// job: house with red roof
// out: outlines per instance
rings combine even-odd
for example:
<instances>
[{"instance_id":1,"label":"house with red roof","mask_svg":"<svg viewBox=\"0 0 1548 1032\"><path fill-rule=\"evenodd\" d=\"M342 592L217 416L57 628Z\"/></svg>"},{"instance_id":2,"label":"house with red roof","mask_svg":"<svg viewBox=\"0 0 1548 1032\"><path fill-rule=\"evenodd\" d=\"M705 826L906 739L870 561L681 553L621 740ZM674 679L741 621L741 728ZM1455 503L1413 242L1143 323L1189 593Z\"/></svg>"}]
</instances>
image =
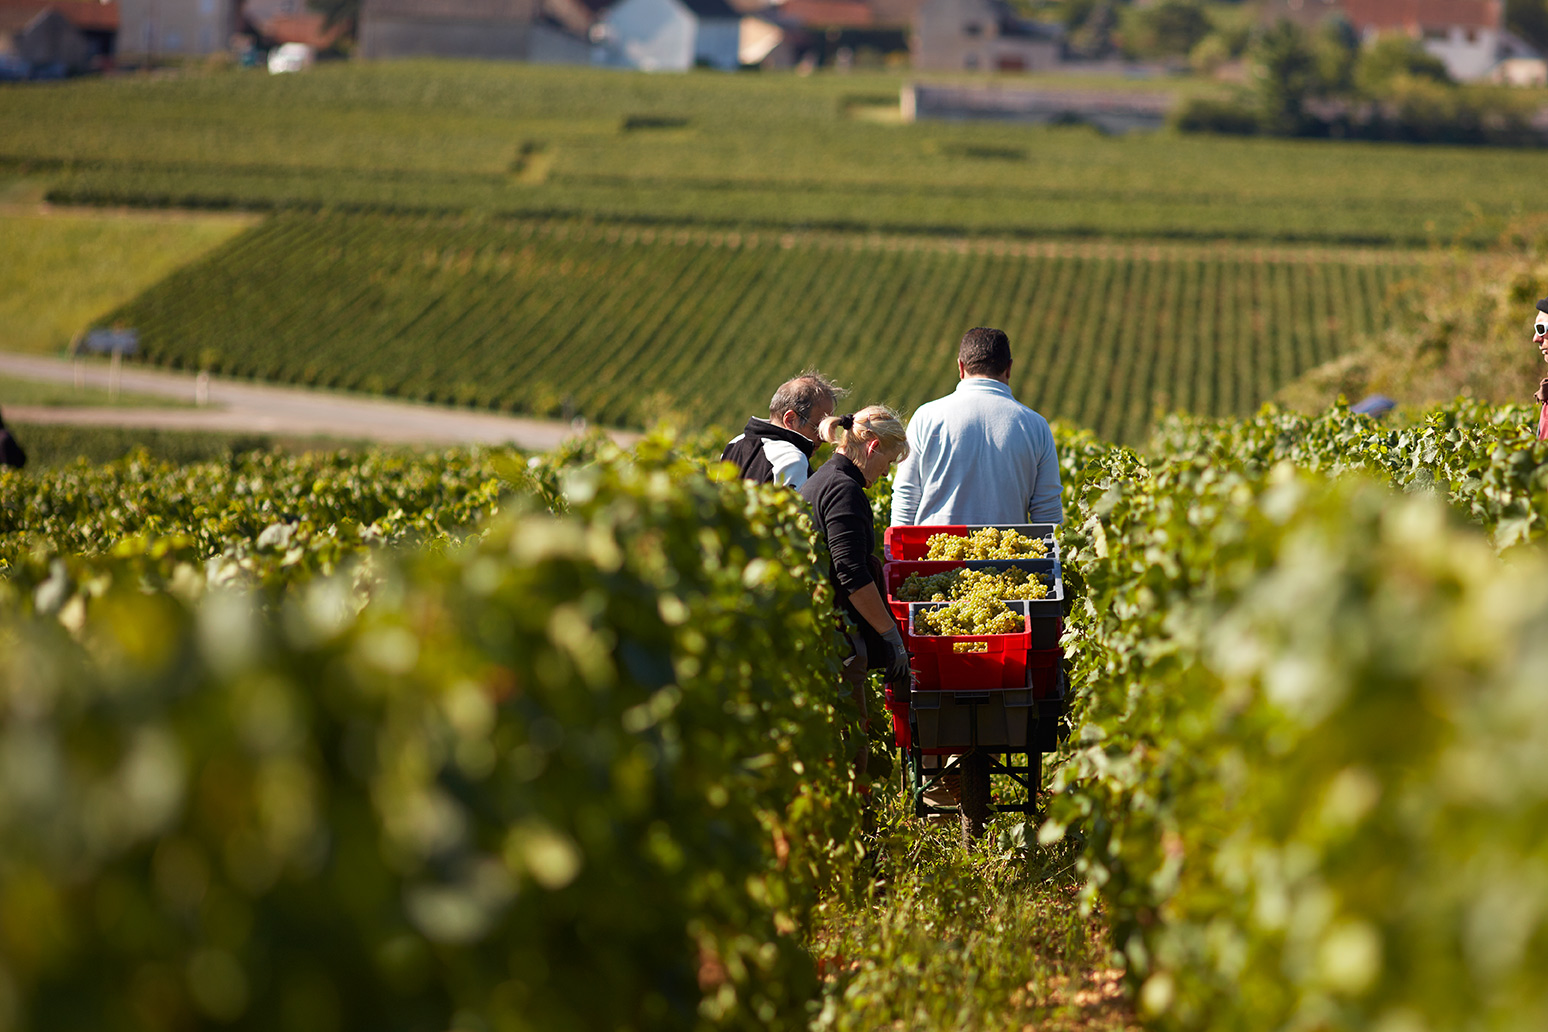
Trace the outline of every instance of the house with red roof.
<instances>
[{"instance_id":1,"label":"house with red roof","mask_svg":"<svg viewBox=\"0 0 1548 1032\"><path fill-rule=\"evenodd\" d=\"M83 72L110 59L119 27L119 9L116 0L104 3L93 0L0 0L0 61L5 67L4 75L13 79L39 75L55 76Z\"/></svg>"},{"instance_id":2,"label":"house with red roof","mask_svg":"<svg viewBox=\"0 0 1548 1032\"><path fill-rule=\"evenodd\" d=\"M1330 18L1343 18L1367 45L1381 34L1404 34L1420 42L1425 50L1443 62L1451 78L1464 82L1486 79L1504 57L1518 56L1530 49L1505 31L1503 0L1274 0L1263 11L1268 19L1286 18L1308 27Z\"/></svg>"},{"instance_id":3,"label":"house with red roof","mask_svg":"<svg viewBox=\"0 0 1548 1032\"><path fill-rule=\"evenodd\" d=\"M1343 14L1363 39L1369 40L1382 33L1404 33L1420 41L1425 50L1443 62L1452 78L1463 82L1486 78L1499 60L1504 28L1504 5L1502 0L1339 0Z\"/></svg>"}]
</instances>

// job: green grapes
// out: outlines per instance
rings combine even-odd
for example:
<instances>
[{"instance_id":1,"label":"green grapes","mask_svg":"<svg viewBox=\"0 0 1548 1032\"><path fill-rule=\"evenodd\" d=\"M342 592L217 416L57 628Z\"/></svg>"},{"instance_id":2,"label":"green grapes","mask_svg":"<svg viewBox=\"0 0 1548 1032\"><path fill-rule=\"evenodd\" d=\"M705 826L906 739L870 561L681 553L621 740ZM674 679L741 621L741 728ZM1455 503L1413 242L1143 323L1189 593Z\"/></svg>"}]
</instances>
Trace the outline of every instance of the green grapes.
<instances>
[{"instance_id":1,"label":"green grapes","mask_svg":"<svg viewBox=\"0 0 1548 1032\"><path fill-rule=\"evenodd\" d=\"M1044 576L1019 567L1002 570L956 569L933 575L910 574L899 588L895 597L900 601L915 602L931 601L944 602L978 596L1003 600L1035 600L1047 598L1050 589Z\"/></svg>"},{"instance_id":2,"label":"green grapes","mask_svg":"<svg viewBox=\"0 0 1548 1032\"><path fill-rule=\"evenodd\" d=\"M938 607L918 612L915 618L915 632L933 635L959 636L972 635L1010 634L1026 630L1023 614L1011 610L1003 601L979 595L958 599Z\"/></svg>"},{"instance_id":3,"label":"green grapes","mask_svg":"<svg viewBox=\"0 0 1548 1032\"><path fill-rule=\"evenodd\" d=\"M961 560L1006 559L1023 557L1044 558L1049 554L1044 540L1024 536L1016 530L987 527L964 536L946 533L934 535L927 539L928 559L956 559Z\"/></svg>"}]
</instances>

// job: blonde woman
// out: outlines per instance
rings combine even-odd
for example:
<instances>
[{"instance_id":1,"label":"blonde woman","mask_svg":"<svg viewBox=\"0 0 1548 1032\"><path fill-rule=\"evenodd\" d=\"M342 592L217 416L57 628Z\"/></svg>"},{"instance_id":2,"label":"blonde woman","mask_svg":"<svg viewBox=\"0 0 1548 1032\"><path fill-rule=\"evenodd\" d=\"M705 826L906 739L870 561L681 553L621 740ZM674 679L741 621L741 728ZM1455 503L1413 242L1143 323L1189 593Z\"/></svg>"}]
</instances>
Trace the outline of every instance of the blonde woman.
<instances>
[{"instance_id":1,"label":"blonde woman","mask_svg":"<svg viewBox=\"0 0 1548 1032\"><path fill-rule=\"evenodd\" d=\"M903 640L881 594L873 515L865 490L908 453L905 429L898 416L883 406L869 406L849 415L825 417L818 426L821 439L835 445L834 455L802 485L800 493L812 505L816 529L826 537L831 559L830 574L841 606L860 629L852 638L853 653L845 663L845 679L851 688L862 687L866 669L882 669L891 683L907 682L910 667ZM868 720L864 690L855 692L862 725ZM857 773L864 774L866 754L863 745L857 763Z\"/></svg>"}]
</instances>

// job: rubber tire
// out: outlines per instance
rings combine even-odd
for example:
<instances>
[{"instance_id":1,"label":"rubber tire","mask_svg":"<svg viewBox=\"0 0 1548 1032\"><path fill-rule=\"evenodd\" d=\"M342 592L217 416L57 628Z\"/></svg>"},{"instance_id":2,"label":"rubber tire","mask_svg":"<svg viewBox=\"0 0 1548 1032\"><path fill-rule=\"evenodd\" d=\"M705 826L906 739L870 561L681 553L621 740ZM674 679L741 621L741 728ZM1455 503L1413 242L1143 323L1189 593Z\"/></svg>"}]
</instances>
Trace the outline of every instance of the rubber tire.
<instances>
[{"instance_id":1,"label":"rubber tire","mask_svg":"<svg viewBox=\"0 0 1548 1032\"><path fill-rule=\"evenodd\" d=\"M961 772L960 805L961 836L964 847L970 847L983 836L986 823L990 815L990 775L989 760L986 754L976 751L963 756L959 764Z\"/></svg>"}]
</instances>

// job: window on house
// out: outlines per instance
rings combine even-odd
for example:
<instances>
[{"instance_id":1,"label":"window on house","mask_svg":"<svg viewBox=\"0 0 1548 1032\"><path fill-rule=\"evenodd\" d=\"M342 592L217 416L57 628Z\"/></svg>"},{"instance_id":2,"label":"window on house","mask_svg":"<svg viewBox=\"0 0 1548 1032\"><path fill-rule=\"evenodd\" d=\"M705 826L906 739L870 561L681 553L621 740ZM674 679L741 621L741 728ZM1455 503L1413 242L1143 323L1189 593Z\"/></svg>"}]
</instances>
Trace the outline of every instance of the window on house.
<instances>
[{"instance_id":1,"label":"window on house","mask_svg":"<svg viewBox=\"0 0 1548 1032\"><path fill-rule=\"evenodd\" d=\"M1431 27L1426 27L1423 31L1423 39L1427 41L1445 41L1448 37L1449 33L1445 28Z\"/></svg>"},{"instance_id":2,"label":"window on house","mask_svg":"<svg viewBox=\"0 0 1548 1032\"><path fill-rule=\"evenodd\" d=\"M1472 44L1476 44L1478 41L1478 30L1470 28L1465 31L1465 38L1467 43Z\"/></svg>"},{"instance_id":3,"label":"window on house","mask_svg":"<svg viewBox=\"0 0 1548 1032\"><path fill-rule=\"evenodd\" d=\"M978 37L982 35L983 28L981 24L976 22L970 22L963 25L963 34L970 37Z\"/></svg>"}]
</instances>

